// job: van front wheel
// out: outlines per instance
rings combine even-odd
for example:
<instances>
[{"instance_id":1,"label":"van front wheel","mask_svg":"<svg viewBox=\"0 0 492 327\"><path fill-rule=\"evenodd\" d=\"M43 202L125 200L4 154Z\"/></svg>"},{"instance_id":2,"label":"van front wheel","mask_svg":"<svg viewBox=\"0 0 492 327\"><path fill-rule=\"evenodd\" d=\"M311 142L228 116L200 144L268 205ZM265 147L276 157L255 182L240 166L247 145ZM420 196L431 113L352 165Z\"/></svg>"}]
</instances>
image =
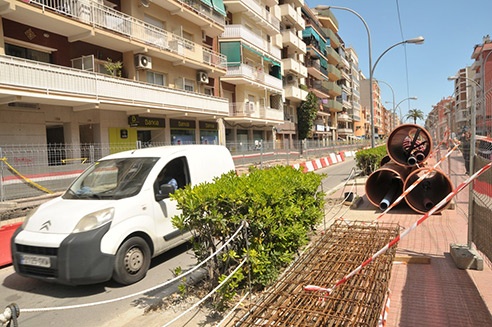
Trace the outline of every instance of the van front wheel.
<instances>
[{"instance_id":1,"label":"van front wheel","mask_svg":"<svg viewBox=\"0 0 492 327\"><path fill-rule=\"evenodd\" d=\"M144 278L150 266L151 256L148 244L141 237L131 237L123 243L117 251L116 256L113 274L113 279L120 284L127 285L135 283Z\"/></svg>"}]
</instances>

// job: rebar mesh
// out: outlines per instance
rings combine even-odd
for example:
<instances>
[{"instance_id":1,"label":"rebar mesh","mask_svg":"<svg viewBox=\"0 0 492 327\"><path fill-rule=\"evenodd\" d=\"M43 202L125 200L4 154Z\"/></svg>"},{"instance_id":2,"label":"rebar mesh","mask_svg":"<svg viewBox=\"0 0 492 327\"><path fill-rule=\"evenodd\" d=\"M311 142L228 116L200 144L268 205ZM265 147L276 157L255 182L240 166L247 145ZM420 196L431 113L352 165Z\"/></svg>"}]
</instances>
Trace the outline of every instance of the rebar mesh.
<instances>
[{"instance_id":1,"label":"rebar mesh","mask_svg":"<svg viewBox=\"0 0 492 327\"><path fill-rule=\"evenodd\" d=\"M237 322L235 326L281 326L285 327L304 326L377 326L384 304L396 249L392 247L384 254L378 257L358 273L344 283L335 288L331 294L320 292L306 292L304 286L315 285L325 288L329 288L387 244L399 234L399 226L395 224L370 224L359 222L348 223L338 219L309 251L299 259L295 264L275 285L265 292L261 299Z\"/></svg>"}]
</instances>

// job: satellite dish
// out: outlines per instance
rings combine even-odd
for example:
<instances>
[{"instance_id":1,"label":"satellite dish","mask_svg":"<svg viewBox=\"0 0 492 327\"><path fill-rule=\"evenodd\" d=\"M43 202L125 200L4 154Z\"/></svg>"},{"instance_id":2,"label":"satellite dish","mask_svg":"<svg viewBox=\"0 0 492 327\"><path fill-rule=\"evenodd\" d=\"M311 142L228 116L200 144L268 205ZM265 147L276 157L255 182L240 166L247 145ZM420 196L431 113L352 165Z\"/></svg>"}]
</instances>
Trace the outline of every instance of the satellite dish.
<instances>
[{"instance_id":1,"label":"satellite dish","mask_svg":"<svg viewBox=\"0 0 492 327\"><path fill-rule=\"evenodd\" d=\"M150 3L150 0L140 0L141 6L148 8Z\"/></svg>"}]
</instances>

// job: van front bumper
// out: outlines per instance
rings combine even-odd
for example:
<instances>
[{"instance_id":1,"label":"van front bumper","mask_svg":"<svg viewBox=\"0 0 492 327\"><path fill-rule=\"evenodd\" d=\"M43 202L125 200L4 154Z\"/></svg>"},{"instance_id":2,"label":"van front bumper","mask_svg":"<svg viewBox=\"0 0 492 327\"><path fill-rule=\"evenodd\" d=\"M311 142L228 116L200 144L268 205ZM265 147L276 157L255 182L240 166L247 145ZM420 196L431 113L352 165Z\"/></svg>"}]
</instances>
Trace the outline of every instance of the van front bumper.
<instances>
[{"instance_id":1,"label":"van front bumper","mask_svg":"<svg viewBox=\"0 0 492 327\"><path fill-rule=\"evenodd\" d=\"M17 244L15 242L16 236L24 230L20 227L14 234L11 240L11 245L13 264L15 271L21 275L26 277L30 277L63 284L76 285L93 284L106 281L111 279L112 275L115 257L101 252L100 249L101 240L110 228L110 222L94 230L73 234L69 234L62 242L58 248Z\"/></svg>"}]
</instances>

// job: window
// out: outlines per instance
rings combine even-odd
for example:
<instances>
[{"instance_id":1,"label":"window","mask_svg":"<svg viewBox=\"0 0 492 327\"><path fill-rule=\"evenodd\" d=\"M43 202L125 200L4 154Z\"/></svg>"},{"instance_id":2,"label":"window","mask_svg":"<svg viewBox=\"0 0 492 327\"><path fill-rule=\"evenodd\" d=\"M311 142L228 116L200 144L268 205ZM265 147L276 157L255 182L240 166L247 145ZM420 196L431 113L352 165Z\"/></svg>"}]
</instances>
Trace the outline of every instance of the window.
<instances>
[{"instance_id":1,"label":"window","mask_svg":"<svg viewBox=\"0 0 492 327\"><path fill-rule=\"evenodd\" d=\"M16 45L5 43L5 54L8 55L21 58L33 60L47 63L51 63L51 53L48 53Z\"/></svg>"},{"instance_id":2,"label":"window","mask_svg":"<svg viewBox=\"0 0 492 327\"><path fill-rule=\"evenodd\" d=\"M178 89L180 89L193 92L195 91L195 81L190 79L182 78L177 78L175 81L175 87Z\"/></svg>"},{"instance_id":3,"label":"window","mask_svg":"<svg viewBox=\"0 0 492 327\"><path fill-rule=\"evenodd\" d=\"M166 75L151 71L147 71L147 82L151 84L159 85L163 86L167 86L167 77Z\"/></svg>"},{"instance_id":4,"label":"window","mask_svg":"<svg viewBox=\"0 0 492 327\"><path fill-rule=\"evenodd\" d=\"M214 89L211 87L207 87L207 85L204 89L204 94L211 96L215 95L214 94Z\"/></svg>"}]
</instances>

